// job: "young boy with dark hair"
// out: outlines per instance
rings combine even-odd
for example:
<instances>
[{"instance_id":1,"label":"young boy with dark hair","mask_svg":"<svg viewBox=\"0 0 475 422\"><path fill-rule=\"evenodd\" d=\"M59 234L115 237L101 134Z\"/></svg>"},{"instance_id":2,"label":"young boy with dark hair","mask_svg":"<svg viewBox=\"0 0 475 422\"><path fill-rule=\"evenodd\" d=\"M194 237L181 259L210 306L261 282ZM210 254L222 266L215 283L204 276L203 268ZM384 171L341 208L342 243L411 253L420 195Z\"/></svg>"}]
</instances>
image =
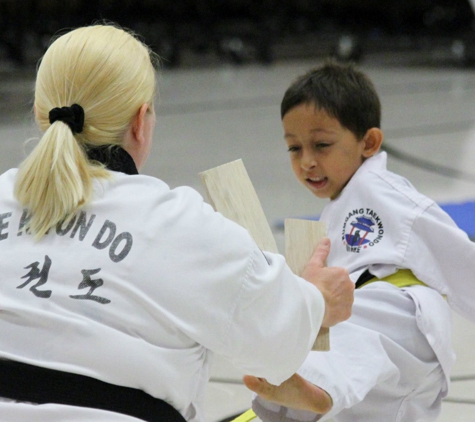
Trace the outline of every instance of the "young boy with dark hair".
<instances>
[{"instance_id":1,"label":"young boy with dark hair","mask_svg":"<svg viewBox=\"0 0 475 422\"><path fill-rule=\"evenodd\" d=\"M298 78L287 90L281 103L281 116L293 170L298 180L318 197L331 199L321 214L332 243L327 265L346 267L356 287L352 318L331 329L331 350L327 352L311 352L298 374L278 387L253 377L244 377L245 384L258 394L253 401L253 409L263 421L324 421L332 418L337 422L380 422L384 421L419 422L435 421L440 412L442 398L447 395L450 372L455 358L451 345L451 307L475 322L475 245L436 203L420 193L404 178L386 170L386 153L379 151L384 137L380 128L381 106L375 88L367 76L353 67L330 62Z\"/></svg>"}]
</instances>

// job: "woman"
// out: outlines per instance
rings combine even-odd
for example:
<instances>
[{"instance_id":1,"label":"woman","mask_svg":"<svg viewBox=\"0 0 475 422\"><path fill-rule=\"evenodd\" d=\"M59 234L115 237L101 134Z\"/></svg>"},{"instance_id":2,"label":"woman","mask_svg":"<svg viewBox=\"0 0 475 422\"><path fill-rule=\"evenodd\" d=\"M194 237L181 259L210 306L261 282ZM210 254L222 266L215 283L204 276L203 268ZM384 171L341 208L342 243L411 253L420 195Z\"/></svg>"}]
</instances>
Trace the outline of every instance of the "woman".
<instances>
[{"instance_id":1,"label":"woman","mask_svg":"<svg viewBox=\"0 0 475 422\"><path fill-rule=\"evenodd\" d=\"M293 275L280 255L260 252L246 231L212 210L193 189L185 187L172 190L160 180L137 174L150 152L154 126L155 74L149 49L129 33L113 26L98 25L80 28L58 38L45 53L38 70L35 95L35 117L44 133L37 146L20 166L0 176L0 358L0 415L2 420L94 421L173 420L203 421L201 405L213 352L221 354L243 371L278 384L290 377L304 360L321 325L329 326L349 317L353 286L344 269L320 269L330 246L321 245L304 275L311 283Z\"/></svg>"}]
</instances>

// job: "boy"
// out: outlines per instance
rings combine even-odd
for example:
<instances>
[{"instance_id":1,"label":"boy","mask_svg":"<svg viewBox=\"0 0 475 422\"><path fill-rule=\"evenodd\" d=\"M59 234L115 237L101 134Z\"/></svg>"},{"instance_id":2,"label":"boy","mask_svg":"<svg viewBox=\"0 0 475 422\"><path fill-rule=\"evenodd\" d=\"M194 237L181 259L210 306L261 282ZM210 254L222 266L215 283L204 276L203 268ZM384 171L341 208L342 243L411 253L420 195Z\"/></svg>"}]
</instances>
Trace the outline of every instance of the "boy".
<instances>
[{"instance_id":1,"label":"boy","mask_svg":"<svg viewBox=\"0 0 475 422\"><path fill-rule=\"evenodd\" d=\"M382 141L380 101L372 83L365 75L351 66L328 63L296 79L286 92L281 105L281 116L293 170L298 180L318 197L331 199L320 216L326 225L332 246L327 264L346 267L357 287L352 318L331 330L331 351L326 353L311 352L298 374L278 387L253 377L244 377L245 384L258 394L253 401L253 409L263 421L324 421L332 418L337 422L378 422L385 421L424 422L435 421L440 412L441 400L447 395L450 371L455 359L451 346L451 315L449 306L475 321L475 245L433 201L417 192L407 180L386 170L386 154L379 151Z\"/></svg>"}]
</instances>

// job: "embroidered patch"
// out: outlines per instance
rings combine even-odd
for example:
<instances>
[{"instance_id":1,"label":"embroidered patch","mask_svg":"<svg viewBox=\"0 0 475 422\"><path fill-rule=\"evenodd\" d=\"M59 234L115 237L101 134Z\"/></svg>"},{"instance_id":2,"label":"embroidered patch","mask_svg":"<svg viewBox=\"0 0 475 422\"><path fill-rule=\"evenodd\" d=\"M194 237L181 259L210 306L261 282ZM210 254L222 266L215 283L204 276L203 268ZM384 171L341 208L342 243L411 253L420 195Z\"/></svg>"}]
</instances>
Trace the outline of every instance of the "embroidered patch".
<instances>
[{"instance_id":1,"label":"embroidered patch","mask_svg":"<svg viewBox=\"0 0 475 422\"><path fill-rule=\"evenodd\" d=\"M384 226L379 216L372 209L366 208L359 208L348 213L343 224L342 235L342 241L348 252L360 253L360 251L371 247L380 242L384 234Z\"/></svg>"}]
</instances>

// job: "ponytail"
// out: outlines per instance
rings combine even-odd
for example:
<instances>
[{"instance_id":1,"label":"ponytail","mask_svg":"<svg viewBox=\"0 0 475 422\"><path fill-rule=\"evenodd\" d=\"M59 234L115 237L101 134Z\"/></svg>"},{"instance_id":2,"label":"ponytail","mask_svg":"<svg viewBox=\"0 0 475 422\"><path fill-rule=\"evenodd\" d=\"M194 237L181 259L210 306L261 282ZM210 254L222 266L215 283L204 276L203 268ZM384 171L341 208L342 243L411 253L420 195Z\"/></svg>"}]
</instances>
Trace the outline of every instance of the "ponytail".
<instances>
[{"instance_id":1,"label":"ponytail","mask_svg":"<svg viewBox=\"0 0 475 422\"><path fill-rule=\"evenodd\" d=\"M92 193L93 178L108 178L110 174L105 168L90 163L87 158L84 149L79 145L67 124L61 121L57 121L46 131L36 147L24 161L19 168L15 188L15 194L17 198L28 210L31 217L27 228L33 232L36 238L40 238L53 226L73 217L81 206L90 201Z\"/></svg>"},{"instance_id":2,"label":"ponytail","mask_svg":"<svg viewBox=\"0 0 475 422\"><path fill-rule=\"evenodd\" d=\"M146 103L152 108L155 95L155 70L152 62L155 58L152 52L132 34L112 25L94 25L74 30L56 39L43 56L38 71L35 90L35 117L44 134L36 147L19 167L15 185L15 197L28 210L29 222L26 226L38 240L58 223L70 221L80 208L92 200L94 179L108 179L112 174L101 164L87 160L86 149L111 145L121 145L125 134L141 106Z\"/></svg>"}]
</instances>

